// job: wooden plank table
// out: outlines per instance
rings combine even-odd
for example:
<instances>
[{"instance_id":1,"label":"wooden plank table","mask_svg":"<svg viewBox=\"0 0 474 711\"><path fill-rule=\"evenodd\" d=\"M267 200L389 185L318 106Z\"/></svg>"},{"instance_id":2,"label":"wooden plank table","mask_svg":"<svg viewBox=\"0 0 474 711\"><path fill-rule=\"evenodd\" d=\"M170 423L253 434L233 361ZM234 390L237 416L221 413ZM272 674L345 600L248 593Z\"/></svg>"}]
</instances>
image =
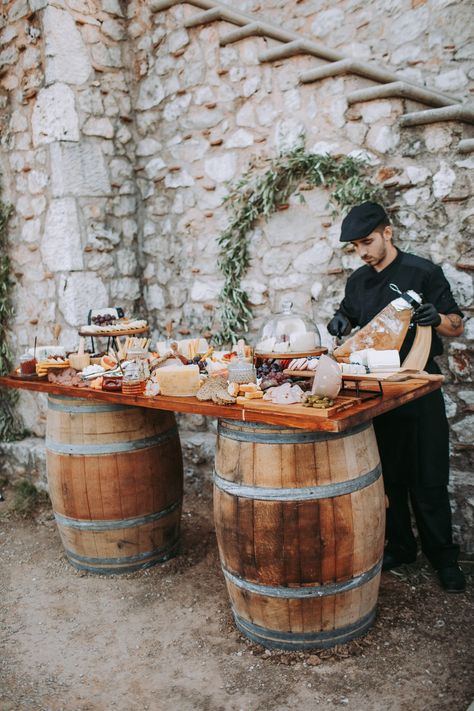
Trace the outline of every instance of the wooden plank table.
<instances>
[{"instance_id":1,"label":"wooden plank table","mask_svg":"<svg viewBox=\"0 0 474 711\"><path fill-rule=\"evenodd\" d=\"M324 418L312 413L309 407L307 414L292 414L291 405L282 406L282 413L261 412L239 405L220 406L208 401L203 402L194 397L146 396L130 396L85 388L69 387L50 383L43 379L28 379L15 376L2 376L0 380L0 387L13 388L71 397L82 398L153 409L203 415L215 418L289 426L296 428L333 432L341 432L368 421L381 414L429 393L441 387L441 383L421 380L413 380L401 383L383 383L384 392L382 396L369 399L330 417Z\"/></svg>"}]
</instances>

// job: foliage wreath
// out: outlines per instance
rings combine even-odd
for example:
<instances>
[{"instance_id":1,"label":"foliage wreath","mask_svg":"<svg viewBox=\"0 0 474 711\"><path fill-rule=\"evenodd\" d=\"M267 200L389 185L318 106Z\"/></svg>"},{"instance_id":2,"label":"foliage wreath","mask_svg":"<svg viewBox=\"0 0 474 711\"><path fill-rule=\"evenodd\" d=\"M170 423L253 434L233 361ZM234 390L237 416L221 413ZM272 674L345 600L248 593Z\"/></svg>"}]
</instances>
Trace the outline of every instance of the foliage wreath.
<instances>
[{"instance_id":1,"label":"foliage wreath","mask_svg":"<svg viewBox=\"0 0 474 711\"><path fill-rule=\"evenodd\" d=\"M224 284L219 296L219 316L221 328L213 337L217 344L233 343L241 334L247 332L252 315L247 294L240 284L250 264L249 248L251 231L260 217L268 218L271 214L284 205L293 193L297 193L303 203L304 199L300 191L304 182L307 187L325 187L330 189L330 200L336 213L338 209L344 212L353 205L369 200L382 201L382 189L370 180L368 164L365 160L351 156L307 153L302 147L275 158L264 159L264 164L267 168L264 173L254 171L254 164L231 189L224 201L230 208L231 216L230 224L218 238L219 252L218 265L224 276Z\"/></svg>"}]
</instances>

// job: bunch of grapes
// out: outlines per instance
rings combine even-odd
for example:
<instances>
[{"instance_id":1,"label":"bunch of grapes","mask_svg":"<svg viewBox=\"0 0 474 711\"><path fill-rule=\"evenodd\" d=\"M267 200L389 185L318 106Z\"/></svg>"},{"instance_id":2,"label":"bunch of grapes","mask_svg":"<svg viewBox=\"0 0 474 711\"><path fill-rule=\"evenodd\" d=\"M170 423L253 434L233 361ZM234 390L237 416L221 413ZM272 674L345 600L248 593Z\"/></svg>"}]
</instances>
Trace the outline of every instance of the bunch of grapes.
<instances>
[{"instance_id":1,"label":"bunch of grapes","mask_svg":"<svg viewBox=\"0 0 474 711\"><path fill-rule=\"evenodd\" d=\"M271 362L267 360L257 367L257 376L261 378L274 377L277 373L282 375L282 368L280 364L276 361Z\"/></svg>"},{"instance_id":2,"label":"bunch of grapes","mask_svg":"<svg viewBox=\"0 0 474 711\"><path fill-rule=\"evenodd\" d=\"M104 315L97 314L99 315L92 316L91 320L94 325L107 326L112 325L116 322L116 317L111 314L102 314Z\"/></svg>"}]
</instances>

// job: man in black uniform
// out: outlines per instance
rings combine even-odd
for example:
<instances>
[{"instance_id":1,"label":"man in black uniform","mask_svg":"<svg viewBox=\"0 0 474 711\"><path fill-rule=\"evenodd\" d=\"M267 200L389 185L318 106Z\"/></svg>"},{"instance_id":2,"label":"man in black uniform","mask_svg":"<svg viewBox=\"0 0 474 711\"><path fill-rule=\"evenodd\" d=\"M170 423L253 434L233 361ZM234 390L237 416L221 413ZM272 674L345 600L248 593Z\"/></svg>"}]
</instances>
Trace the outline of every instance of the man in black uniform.
<instances>
[{"instance_id":1,"label":"man in black uniform","mask_svg":"<svg viewBox=\"0 0 474 711\"><path fill-rule=\"evenodd\" d=\"M459 549L452 541L451 512L447 487L449 475L448 425L441 389L375 418L374 426L381 458L385 488L389 501L383 569L388 570L416 559L417 547L411 524L409 505L410 499L423 551L437 572L442 587L448 592L461 592L465 590L465 577L457 562ZM399 250L392 244L392 230L386 211L376 203L367 202L353 208L343 220L340 241L351 242L366 265L355 271L347 281L344 298L338 310L328 325L328 331L335 336L347 335L353 327L363 326L397 296L390 285L396 285L402 293L411 289L423 296L424 303L415 311L412 322L432 328L432 346L425 369L432 373L441 373L433 358L442 353L442 343L439 335L457 337L463 334L463 315L453 298L449 285L440 267L427 260ZM401 362L410 349L414 339L415 326L411 326L400 352Z\"/></svg>"}]
</instances>

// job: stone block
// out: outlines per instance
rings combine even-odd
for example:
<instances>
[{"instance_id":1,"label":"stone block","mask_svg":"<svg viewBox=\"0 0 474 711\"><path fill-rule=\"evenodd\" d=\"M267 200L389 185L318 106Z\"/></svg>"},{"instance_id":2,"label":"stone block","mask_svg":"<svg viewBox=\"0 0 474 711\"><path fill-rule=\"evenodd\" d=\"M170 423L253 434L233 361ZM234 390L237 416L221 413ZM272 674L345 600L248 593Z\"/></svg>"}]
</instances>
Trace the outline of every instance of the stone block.
<instances>
[{"instance_id":1,"label":"stone block","mask_svg":"<svg viewBox=\"0 0 474 711\"><path fill-rule=\"evenodd\" d=\"M164 169L166 169L166 163L160 157L156 157L151 160L146 164L145 169L145 174L149 180L155 180L159 176L164 178Z\"/></svg>"},{"instance_id":2,"label":"stone block","mask_svg":"<svg viewBox=\"0 0 474 711\"><path fill-rule=\"evenodd\" d=\"M88 226L87 235L87 243L88 251L93 250L100 252L112 252L120 243L120 236L114 229L104 224L94 222Z\"/></svg>"},{"instance_id":3,"label":"stone block","mask_svg":"<svg viewBox=\"0 0 474 711\"><path fill-rule=\"evenodd\" d=\"M17 109L12 113L10 121L10 129L13 133L26 131L28 127L28 121L25 115L21 111Z\"/></svg>"},{"instance_id":4,"label":"stone block","mask_svg":"<svg viewBox=\"0 0 474 711\"><path fill-rule=\"evenodd\" d=\"M141 292L140 279L128 276L129 277L118 277L113 280L110 285L110 291L113 302L135 302L140 296Z\"/></svg>"},{"instance_id":5,"label":"stone block","mask_svg":"<svg viewBox=\"0 0 474 711\"><path fill-rule=\"evenodd\" d=\"M144 292L144 299L148 310L152 311L155 310L160 311L164 309L166 305L165 294L164 290L157 284L150 284L145 287Z\"/></svg>"},{"instance_id":6,"label":"stone block","mask_svg":"<svg viewBox=\"0 0 474 711\"><path fill-rule=\"evenodd\" d=\"M392 19L390 23L390 45L397 47L413 41L427 30L430 14L428 7L422 7L411 9Z\"/></svg>"},{"instance_id":7,"label":"stone block","mask_svg":"<svg viewBox=\"0 0 474 711\"><path fill-rule=\"evenodd\" d=\"M79 222L76 202L73 198L51 199L46 216L44 232L41 241L41 253L46 266L52 272L65 272L73 270L79 270L83 268L83 261Z\"/></svg>"},{"instance_id":8,"label":"stone block","mask_svg":"<svg viewBox=\"0 0 474 711\"><path fill-rule=\"evenodd\" d=\"M161 151L163 147L160 142L153 138L145 138L137 143L136 151L136 155L139 157L151 156Z\"/></svg>"},{"instance_id":9,"label":"stone block","mask_svg":"<svg viewBox=\"0 0 474 711\"><path fill-rule=\"evenodd\" d=\"M287 275L282 276L274 277L269 280L269 284L270 288L274 291L288 290L291 289L295 290L301 288L302 279L301 275L295 272Z\"/></svg>"},{"instance_id":10,"label":"stone block","mask_svg":"<svg viewBox=\"0 0 474 711\"><path fill-rule=\"evenodd\" d=\"M312 34L316 37L326 37L345 24L345 19L344 10L335 7L330 9L317 12L312 23L311 28Z\"/></svg>"},{"instance_id":11,"label":"stone block","mask_svg":"<svg viewBox=\"0 0 474 711\"><path fill-rule=\"evenodd\" d=\"M383 154L393 151L399 143L400 137L398 129L396 126L385 126L374 126L369 129L366 140L367 146L371 149Z\"/></svg>"},{"instance_id":12,"label":"stone block","mask_svg":"<svg viewBox=\"0 0 474 711\"><path fill-rule=\"evenodd\" d=\"M97 274L93 272L77 271L61 277L58 290L58 306L66 322L71 326L78 327L86 322L87 316L90 309L104 307L109 305L109 296L102 280Z\"/></svg>"},{"instance_id":13,"label":"stone block","mask_svg":"<svg viewBox=\"0 0 474 711\"><path fill-rule=\"evenodd\" d=\"M115 20L107 19L102 22L101 29L104 34L114 40L119 41L125 39L125 33L123 27L121 23Z\"/></svg>"},{"instance_id":14,"label":"stone block","mask_svg":"<svg viewBox=\"0 0 474 711\"><path fill-rule=\"evenodd\" d=\"M437 90L443 92L449 92L458 91L464 88L468 83L468 78L465 72L460 68L454 68L456 69L449 70L445 72L441 72L435 79L435 85Z\"/></svg>"},{"instance_id":15,"label":"stone block","mask_svg":"<svg viewBox=\"0 0 474 711\"><path fill-rule=\"evenodd\" d=\"M224 154L205 160L204 167L206 175L217 183L223 183L231 180L235 175L237 168L237 157L235 153L224 153Z\"/></svg>"},{"instance_id":16,"label":"stone block","mask_svg":"<svg viewBox=\"0 0 474 711\"><path fill-rule=\"evenodd\" d=\"M165 177L165 186L171 188L185 187L189 187L194 186L195 182L191 175L184 169L179 171L168 173Z\"/></svg>"},{"instance_id":17,"label":"stone block","mask_svg":"<svg viewBox=\"0 0 474 711\"><path fill-rule=\"evenodd\" d=\"M39 490L47 491L46 459L45 442L43 438L35 437L29 437L16 442L0 442L0 476L7 478L10 484L25 479L32 483Z\"/></svg>"},{"instance_id":18,"label":"stone block","mask_svg":"<svg viewBox=\"0 0 474 711\"><path fill-rule=\"evenodd\" d=\"M102 138L111 139L114 135L114 126L108 118L102 118L90 117L85 123L82 128L82 132L86 135L104 137Z\"/></svg>"},{"instance_id":19,"label":"stone block","mask_svg":"<svg viewBox=\"0 0 474 711\"><path fill-rule=\"evenodd\" d=\"M386 100L374 100L360 105L360 111L363 121L368 124L371 125L380 120L391 116L392 110L392 105L390 101Z\"/></svg>"},{"instance_id":20,"label":"stone block","mask_svg":"<svg viewBox=\"0 0 474 711\"><path fill-rule=\"evenodd\" d=\"M293 261L293 267L299 272L308 274L320 272L323 266L327 265L333 254L332 248L325 242L319 241L309 249L298 255Z\"/></svg>"},{"instance_id":21,"label":"stone block","mask_svg":"<svg viewBox=\"0 0 474 711\"><path fill-rule=\"evenodd\" d=\"M173 54L184 47L189 43L189 35L185 29L179 29L175 31L170 33L167 38L169 52Z\"/></svg>"},{"instance_id":22,"label":"stone block","mask_svg":"<svg viewBox=\"0 0 474 711\"><path fill-rule=\"evenodd\" d=\"M119 0L101 0L102 10L110 14L120 17L124 17L122 10L120 6Z\"/></svg>"},{"instance_id":23,"label":"stone block","mask_svg":"<svg viewBox=\"0 0 474 711\"><path fill-rule=\"evenodd\" d=\"M436 198L442 198L449 194L456 179L456 173L450 168L446 162L441 161L440 168L433 176L433 193Z\"/></svg>"},{"instance_id":24,"label":"stone block","mask_svg":"<svg viewBox=\"0 0 474 711\"><path fill-rule=\"evenodd\" d=\"M123 66L122 54L120 46L107 46L103 44L96 44L91 47L92 58L94 62L102 67L119 68Z\"/></svg>"},{"instance_id":25,"label":"stone block","mask_svg":"<svg viewBox=\"0 0 474 711\"><path fill-rule=\"evenodd\" d=\"M58 141L68 141L77 142L79 138L79 131L78 118L75 108L75 101L74 94L70 87L62 83L57 83L41 90L36 99L32 116L32 123L33 145L37 146Z\"/></svg>"},{"instance_id":26,"label":"stone block","mask_svg":"<svg viewBox=\"0 0 474 711\"><path fill-rule=\"evenodd\" d=\"M453 138L451 131L449 129L435 125L431 126L427 126L424 131L425 143L427 149L431 152L436 153L450 146Z\"/></svg>"},{"instance_id":27,"label":"stone block","mask_svg":"<svg viewBox=\"0 0 474 711\"><path fill-rule=\"evenodd\" d=\"M116 254L118 272L120 275L129 276L134 275L137 268L137 260L135 252L130 249L118 250Z\"/></svg>"},{"instance_id":28,"label":"stone block","mask_svg":"<svg viewBox=\"0 0 474 711\"><path fill-rule=\"evenodd\" d=\"M453 527L454 537L461 547L461 559L465 554L470 557L474 556L474 476L472 471L464 471L457 469L452 469L450 475L450 484L449 488L451 504L453 512Z\"/></svg>"},{"instance_id":29,"label":"stone block","mask_svg":"<svg viewBox=\"0 0 474 711\"><path fill-rule=\"evenodd\" d=\"M469 272L465 272L457 269L450 263L443 263L442 267L444 273L450 284L454 297L461 308L469 308L472 304L474 297L474 290L472 277Z\"/></svg>"},{"instance_id":30,"label":"stone block","mask_svg":"<svg viewBox=\"0 0 474 711\"><path fill-rule=\"evenodd\" d=\"M72 16L63 10L50 5L45 9L43 17L45 40L45 76L47 85L56 82L79 85L85 83L90 75L92 67L87 49Z\"/></svg>"},{"instance_id":31,"label":"stone block","mask_svg":"<svg viewBox=\"0 0 474 711\"><path fill-rule=\"evenodd\" d=\"M253 135L247 131L243 129L237 129L225 142L225 148L244 148L253 145L254 141Z\"/></svg>"},{"instance_id":32,"label":"stone block","mask_svg":"<svg viewBox=\"0 0 474 711\"><path fill-rule=\"evenodd\" d=\"M78 196L95 196L111 194L111 187L103 154L99 146L95 143L84 142L79 145L59 143L51 143L52 192L54 197L61 197L69 195Z\"/></svg>"},{"instance_id":33,"label":"stone block","mask_svg":"<svg viewBox=\"0 0 474 711\"><path fill-rule=\"evenodd\" d=\"M191 301L198 302L208 302L216 299L222 288L224 281L223 279L209 278L208 280L204 281L197 279L193 282L190 297Z\"/></svg>"},{"instance_id":34,"label":"stone block","mask_svg":"<svg viewBox=\"0 0 474 711\"><path fill-rule=\"evenodd\" d=\"M162 83L158 76L150 75L140 83L138 91L138 98L136 104L136 108L139 110L147 110L155 107L159 105L165 96L164 88Z\"/></svg>"},{"instance_id":35,"label":"stone block","mask_svg":"<svg viewBox=\"0 0 474 711\"><path fill-rule=\"evenodd\" d=\"M427 203L430 197L430 191L428 187L422 187L420 188L413 188L408 190L403 193L403 198L406 203L411 206L420 205L418 204Z\"/></svg>"},{"instance_id":36,"label":"stone block","mask_svg":"<svg viewBox=\"0 0 474 711\"><path fill-rule=\"evenodd\" d=\"M0 67L4 67L8 65L12 65L17 63L19 55L18 56L18 51L15 46L9 46L0 53Z\"/></svg>"},{"instance_id":37,"label":"stone block","mask_svg":"<svg viewBox=\"0 0 474 711\"><path fill-rule=\"evenodd\" d=\"M12 23L29 14L30 10L27 0L15 0L10 6L8 13L8 21Z\"/></svg>"}]
</instances>

